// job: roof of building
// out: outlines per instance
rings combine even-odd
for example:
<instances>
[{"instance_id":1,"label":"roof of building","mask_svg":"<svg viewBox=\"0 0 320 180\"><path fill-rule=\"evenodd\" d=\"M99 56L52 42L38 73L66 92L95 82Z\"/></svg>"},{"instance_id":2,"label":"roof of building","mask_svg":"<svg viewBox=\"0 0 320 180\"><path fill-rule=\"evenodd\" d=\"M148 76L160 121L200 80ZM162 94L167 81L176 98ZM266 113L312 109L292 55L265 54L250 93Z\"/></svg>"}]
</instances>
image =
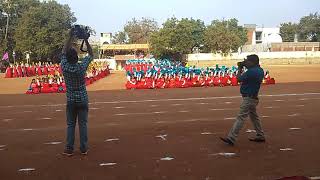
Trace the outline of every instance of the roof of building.
<instances>
[{"instance_id":1,"label":"roof of building","mask_svg":"<svg viewBox=\"0 0 320 180\"><path fill-rule=\"evenodd\" d=\"M104 50L149 50L149 44L105 44L99 49Z\"/></svg>"}]
</instances>

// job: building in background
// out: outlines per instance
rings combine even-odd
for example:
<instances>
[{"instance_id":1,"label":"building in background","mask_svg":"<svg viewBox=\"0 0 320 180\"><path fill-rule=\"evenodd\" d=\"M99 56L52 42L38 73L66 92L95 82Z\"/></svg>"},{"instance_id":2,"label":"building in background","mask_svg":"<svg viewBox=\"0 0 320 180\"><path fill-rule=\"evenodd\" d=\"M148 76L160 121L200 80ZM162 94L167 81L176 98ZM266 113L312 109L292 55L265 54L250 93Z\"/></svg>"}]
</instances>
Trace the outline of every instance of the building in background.
<instances>
[{"instance_id":1,"label":"building in background","mask_svg":"<svg viewBox=\"0 0 320 180\"><path fill-rule=\"evenodd\" d=\"M278 43L282 43L282 38L280 35L280 28L278 27L274 28L270 28L258 27L254 24L245 24L244 26L247 30L247 32L248 40L246 44L248 45L263 44Z\"/></svg>"},{"instance_id":2,"label":"building in background","mask_svg":"<svg viewBox=\"0 0 320 180\"><path fill-rule=\"evenodd\" d=\"M104 45L105 44L111 44L112 42L112 33L100 33L100 46Z\"/></svg>"}]
</instances>

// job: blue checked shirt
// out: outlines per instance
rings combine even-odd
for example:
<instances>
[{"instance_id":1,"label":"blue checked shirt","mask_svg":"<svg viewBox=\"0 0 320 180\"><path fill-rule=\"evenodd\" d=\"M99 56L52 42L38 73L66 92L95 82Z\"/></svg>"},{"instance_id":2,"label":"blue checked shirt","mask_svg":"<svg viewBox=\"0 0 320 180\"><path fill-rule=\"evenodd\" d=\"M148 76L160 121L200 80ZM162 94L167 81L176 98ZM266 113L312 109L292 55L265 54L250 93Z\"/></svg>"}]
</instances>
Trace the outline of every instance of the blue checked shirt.
<instances>
[{"instance_id":1,"label":"blue checked shirt","mask_svg":"<svg viewBox=\"0 0 320 180\"><path fill-rule=\"evenodd\" d=\"M61 66L65 81L66 85L66 92L67 100L68 102L77 103L84 103L88 102L88 98L85 81L86 71L89 65L93 58L89 56L87 56L83 59L81 63L70 64L67 60L65 54L63 54L61 58Z\"/></svg>"}]
</instances>

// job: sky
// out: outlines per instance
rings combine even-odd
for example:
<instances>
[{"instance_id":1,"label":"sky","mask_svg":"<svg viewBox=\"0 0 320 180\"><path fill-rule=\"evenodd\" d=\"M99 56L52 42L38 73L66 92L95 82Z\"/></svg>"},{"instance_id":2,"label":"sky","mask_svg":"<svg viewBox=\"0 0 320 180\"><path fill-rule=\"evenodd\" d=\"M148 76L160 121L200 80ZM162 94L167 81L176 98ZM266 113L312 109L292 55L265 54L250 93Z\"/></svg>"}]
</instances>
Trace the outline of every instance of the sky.
<instances>
[{"instance_id":1,"label":"sky","mask_svg":"<svg viewBox=\"0 0 320 180\"><path fill-rule=\"evenodd\" d=\"M210 24L213 19L234 18L238 19L240 24L256 24L261 27L277 27L284 22L298 22L301 17L318 11L320 14L320 0L56 0L62 4L68 4L77 19L77 23L90 26L95 29L97 33L104 32L109 32L114 33L122 29L126 22L134 18L146 17L155 19L160 25L167 19L174 16L178 18L193 18L203 20L206 24Z\"/></svg>"}]
</instances>

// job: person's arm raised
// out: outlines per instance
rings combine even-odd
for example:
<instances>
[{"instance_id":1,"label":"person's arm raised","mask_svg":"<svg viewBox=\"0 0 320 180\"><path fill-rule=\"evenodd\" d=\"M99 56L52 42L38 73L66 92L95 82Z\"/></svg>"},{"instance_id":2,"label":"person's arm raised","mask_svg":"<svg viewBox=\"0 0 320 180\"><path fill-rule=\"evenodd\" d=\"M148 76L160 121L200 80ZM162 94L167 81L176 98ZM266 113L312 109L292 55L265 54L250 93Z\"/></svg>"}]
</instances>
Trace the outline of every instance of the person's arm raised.
<instances>
[{"instance_id":1,"label":"person's arm raised","mask_svg":"<svg viewBox=\"0 0 320 180\"><path fill-rule=\"evenodd\" d=\"M62 50L62 54L66 54L67 51L71 48L73 39L73 31L71 30L69 30L68 36L65 42L64 46Z\"/></svg>"}]
</instances>

